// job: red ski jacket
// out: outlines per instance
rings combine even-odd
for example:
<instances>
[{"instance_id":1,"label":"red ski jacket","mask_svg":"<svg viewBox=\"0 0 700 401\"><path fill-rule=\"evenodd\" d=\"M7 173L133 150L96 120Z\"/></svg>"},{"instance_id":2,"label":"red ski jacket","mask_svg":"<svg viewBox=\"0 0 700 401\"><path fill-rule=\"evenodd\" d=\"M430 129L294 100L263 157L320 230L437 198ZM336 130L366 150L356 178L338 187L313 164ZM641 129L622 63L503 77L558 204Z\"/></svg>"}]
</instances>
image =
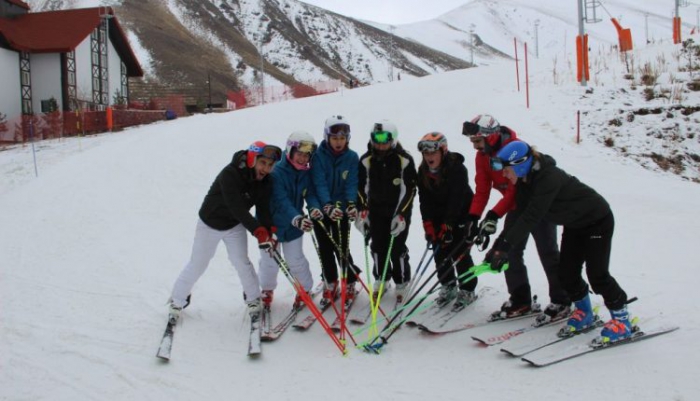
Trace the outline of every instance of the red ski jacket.
<instances>
[{"instance_id":1,"label":"red ski jacket","mask_svg":"<svg viewBox=\"0 0 700 401\"><path fill-rule=\"evenodd\" d=\"M481 217L488 203L492 188L498 190L504 196L492 209L499 217L503 217L507 213L515 208L515 186L508 181L503 175L503 171L492 171L490 164L490 158L496 155L501 148L512 141L517 139L516 133L509 128L501 125L501 132L493 133L486 137L486 140L491 149L490 154L478 150L475 159L475 193L469 210L469 214Z\"/></svg>"}]
</instances>

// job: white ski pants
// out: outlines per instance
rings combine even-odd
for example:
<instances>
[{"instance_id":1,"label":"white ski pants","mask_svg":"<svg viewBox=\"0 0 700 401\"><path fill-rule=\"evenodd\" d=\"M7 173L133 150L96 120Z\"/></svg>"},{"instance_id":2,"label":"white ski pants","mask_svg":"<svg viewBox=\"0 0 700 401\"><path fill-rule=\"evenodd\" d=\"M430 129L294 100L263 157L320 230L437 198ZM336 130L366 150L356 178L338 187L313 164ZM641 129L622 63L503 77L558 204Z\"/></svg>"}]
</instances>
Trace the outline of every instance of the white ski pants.
<instances>
[{"instance_id":1,"label":"white ski pants","mask_svg":"<svg viewBox=\"0 0 700 401\"><path fill-rule=\"evenodd\" d=\"M297 278L307 292L311 290L313 286L313 279L310 270L310 266L308 261L303 252L303 236L291 241L278 244L278 246L288 265L290 271L293 277ZM278 265L267 251L261 250L261 256L259 266L260 285L263 290L274 290L277 286L277 276L280 269Z\"/></svg>"},{"instance_id":2,"label":"white ski pants","mask_svg":"<svg viewBox=\"0 0 700 401\"><path fill-rule=\"evenodd\" d=\"M226 247L229 260L237 272L247 301L256 300L261 294L259 280L253 265L248 257L247 250L247 232L243 225L239 224L231 229L222 231L214 229L208 226L200 219L197 223L192 251L190 260L180 274L175 283L170 297L174 305L180 307L184 306L187 298L197 281L206 270L217 249L219 242L223 241Z\"/></svg>"}]
</instances>

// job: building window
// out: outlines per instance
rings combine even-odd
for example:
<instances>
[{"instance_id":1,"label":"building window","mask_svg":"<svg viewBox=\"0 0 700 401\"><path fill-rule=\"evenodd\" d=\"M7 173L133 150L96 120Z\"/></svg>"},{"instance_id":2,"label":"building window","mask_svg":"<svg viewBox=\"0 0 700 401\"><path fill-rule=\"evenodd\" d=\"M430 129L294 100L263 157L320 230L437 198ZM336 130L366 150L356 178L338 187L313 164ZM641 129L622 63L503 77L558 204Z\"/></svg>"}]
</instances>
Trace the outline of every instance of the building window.
<instances>
[{"instance_id":1,"label":"building window","mask_svg":"<svg viewBox=\"0 0 700 401\"><path fill-rule=\"evenodd\" d=\"M124 103L128 104L129 92L128 78L126 66L124 62L121 62L121 96L123 99Z\"/></svg>"},{"instance_id":2,"label":"building window","mask_svg":"<svg viewBox=\"0 0 700 401\"><path fill-rule=\"evenodd\" d=\"M33 114L32 103L30 58L29 53L21 52L20 55L20 75L22 110L22 114L27 115Z\"/></svg>"}]
</instances>

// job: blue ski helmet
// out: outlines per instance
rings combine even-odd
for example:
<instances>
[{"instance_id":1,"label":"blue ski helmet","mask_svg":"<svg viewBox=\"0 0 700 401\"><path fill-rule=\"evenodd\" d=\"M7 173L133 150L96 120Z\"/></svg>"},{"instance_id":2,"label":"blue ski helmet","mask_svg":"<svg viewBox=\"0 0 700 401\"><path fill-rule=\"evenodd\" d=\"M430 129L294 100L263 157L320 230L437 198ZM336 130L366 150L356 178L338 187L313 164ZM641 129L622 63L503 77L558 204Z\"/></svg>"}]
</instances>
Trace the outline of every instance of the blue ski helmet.
<instances>
[{"instance_id":1,"label":"blue ski helmet","mask_svg":"<svg viewBox=\"0 0 700 401\"><path fill-rule=\"evenodd\" d=\"M517 177L525 177L530 171L532 166L533 160L529 145L525 142L516 140L511 142L502 148L497 154L495 160L492 160L492 168L495 170L500 170L508 166L512 167Z\"/></svg>"}]
</instances>

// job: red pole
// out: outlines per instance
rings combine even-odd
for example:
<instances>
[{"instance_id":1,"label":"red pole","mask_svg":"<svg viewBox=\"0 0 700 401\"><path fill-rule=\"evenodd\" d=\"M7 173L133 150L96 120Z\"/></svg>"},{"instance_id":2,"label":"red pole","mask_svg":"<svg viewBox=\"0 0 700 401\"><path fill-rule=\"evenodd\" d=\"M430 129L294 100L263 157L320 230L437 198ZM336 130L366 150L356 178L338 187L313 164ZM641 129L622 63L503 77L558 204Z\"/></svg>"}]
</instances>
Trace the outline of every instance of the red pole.
<instances>
[{"instance_id":1,"label":"red pole","mask_svg":"<svg viewBox=\"0 0 700 401\"><path fill-rule=\"evenodd\" d=\"M525 41L524 45L525 61L525 73L526 93L526 103L528 110L529 108L529 82L528 61L527 44Z\"/></svg>"},{"instance_id":2,"label":"red pole","mask_svg":"<svg viewBox=\"0 0 700 401\"><path fill-rule=\"evenodd\" d=\"M516 75L517 90L520 91L519 74L519 66L518 62L519 62L518 58L517 47L517 40L518 39L514 38L515 57Z\"/></svg>"},{"instance_id":3,"label":"red pole","mask_svg":"<svg viewBox=\"0 0 700 401\"><path fill-rule=\"evenodd\" d=\"M579 144L580 142L580 111L581 110L577 111L577 128L576 143Z\"/></svg>"}]
</instances>

